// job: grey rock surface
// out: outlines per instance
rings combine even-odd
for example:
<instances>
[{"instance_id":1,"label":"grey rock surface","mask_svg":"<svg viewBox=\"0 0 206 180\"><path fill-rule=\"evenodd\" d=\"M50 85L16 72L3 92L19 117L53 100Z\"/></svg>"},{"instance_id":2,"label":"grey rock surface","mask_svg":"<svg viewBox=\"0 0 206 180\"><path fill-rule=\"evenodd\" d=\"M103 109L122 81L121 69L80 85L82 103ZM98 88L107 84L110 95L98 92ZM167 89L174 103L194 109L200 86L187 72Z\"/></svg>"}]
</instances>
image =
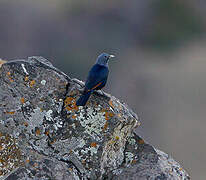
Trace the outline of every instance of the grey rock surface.
<instances>
[{"instance_id":1,"label":"grey rock surface","mask_svg":"<svg viewBox=\"0 0 206 180\"><path fill-rule=\"evenodd\" d=\"M124 103L112 96L105 93L95 92L91 97L86 107L77 107L75 103L81 93L84 83L75 79L71 79L62 72L54 67L49 61L41 57L31 57L26 60L16 60L2 63L0 67L0 179L16 180L41 179L73 180L84 179L117 179L121 180L130 179L151 180L182 179L186 180L190 177L181 166L166 154L156 149L152 146L148 144L136 134L132 131L140 125L137 115Z\"/></svg>"}]
</instances>

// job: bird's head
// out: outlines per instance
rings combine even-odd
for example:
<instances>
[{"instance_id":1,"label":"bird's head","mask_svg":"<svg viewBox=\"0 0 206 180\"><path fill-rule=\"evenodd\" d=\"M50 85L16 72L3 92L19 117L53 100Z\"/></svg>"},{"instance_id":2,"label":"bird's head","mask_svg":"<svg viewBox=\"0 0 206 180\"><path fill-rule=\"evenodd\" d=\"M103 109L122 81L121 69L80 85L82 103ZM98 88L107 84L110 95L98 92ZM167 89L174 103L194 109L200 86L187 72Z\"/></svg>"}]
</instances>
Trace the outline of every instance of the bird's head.
<instances>
[{"instance_id":1,"label":"bird's head","mask_svg":"<svg viewBox=\"0 0 206 180\"><path fill-rule=\"evenodd\" d=\"M110 58L115 57L114 55L110 55L106 53L103 53L99 55L96 61L97 64L108 66L107 65Z\"/></svg>"}]
</instances>

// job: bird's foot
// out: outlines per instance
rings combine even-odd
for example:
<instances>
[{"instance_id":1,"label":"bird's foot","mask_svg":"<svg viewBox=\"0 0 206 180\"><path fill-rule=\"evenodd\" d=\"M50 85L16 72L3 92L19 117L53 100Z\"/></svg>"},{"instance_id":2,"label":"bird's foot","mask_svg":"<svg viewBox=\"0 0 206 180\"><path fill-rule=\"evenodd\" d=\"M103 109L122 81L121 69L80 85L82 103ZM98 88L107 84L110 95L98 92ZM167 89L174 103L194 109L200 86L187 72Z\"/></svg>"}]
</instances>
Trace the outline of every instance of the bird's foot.
<instances>
[{"instance_id":1,"label":"bird's foot","mask_svg":"<svg viewBox=\"0 0 206 180\"><path fill-rule=\"evenodd\" d=\"M103 92L105 91L99 90L96 92L100 95L105 97L109 99L111 98L111 95L107 93Z\"/></svg>"}]
</instances>

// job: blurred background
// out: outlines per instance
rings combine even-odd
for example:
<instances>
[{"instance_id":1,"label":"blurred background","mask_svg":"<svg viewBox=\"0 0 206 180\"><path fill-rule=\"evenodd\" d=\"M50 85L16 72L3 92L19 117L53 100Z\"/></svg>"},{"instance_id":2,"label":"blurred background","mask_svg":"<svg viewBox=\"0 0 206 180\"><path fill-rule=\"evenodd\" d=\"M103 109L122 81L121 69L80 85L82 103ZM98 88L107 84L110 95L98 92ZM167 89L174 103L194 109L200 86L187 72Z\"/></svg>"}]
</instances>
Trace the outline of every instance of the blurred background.
<instances>
[{"instance_id":1,"label":"blurred background","mask_svg":"<svg viewBox=\"0 0 206 180\"><path fill-rule=\"evenodd\" d=\"M0 0L0 58L8 60L36 55L49 59L55 66L62 70L70 76L85 80L89 69L93 64L97 56L103 51L116 55L115 61L110 61L110 74L108 83L105 91L117 97L127 103L141 117L141 127L137 129L137 133L157 148L171 155L185 168L194 180L206 180L206 121L205 117L206 109L206 12L206 0L197 1L191 0L148 0L142 1L132 0L128 1L120 0L105 1L87 0L20 0L16 1Z\"/></svg>"}]
</instances>

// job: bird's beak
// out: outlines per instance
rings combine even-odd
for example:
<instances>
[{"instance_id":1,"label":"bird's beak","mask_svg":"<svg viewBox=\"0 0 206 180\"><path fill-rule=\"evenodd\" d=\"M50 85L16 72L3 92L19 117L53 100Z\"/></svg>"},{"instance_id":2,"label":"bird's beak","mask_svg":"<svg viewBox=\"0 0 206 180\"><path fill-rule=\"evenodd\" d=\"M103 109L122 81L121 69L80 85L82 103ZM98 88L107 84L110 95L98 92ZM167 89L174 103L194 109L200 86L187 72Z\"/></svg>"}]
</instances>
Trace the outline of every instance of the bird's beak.
<instances>
[{"instance_id":1,"label":"bird's beak","mask_svg":"<svg viewBox=\"0 0 206 180\"><path fill-rule=\"evenodd\" d=\"M112 55L109 55L109 58L114 58L116 56Z\"/></svg>"}]
</instances>

